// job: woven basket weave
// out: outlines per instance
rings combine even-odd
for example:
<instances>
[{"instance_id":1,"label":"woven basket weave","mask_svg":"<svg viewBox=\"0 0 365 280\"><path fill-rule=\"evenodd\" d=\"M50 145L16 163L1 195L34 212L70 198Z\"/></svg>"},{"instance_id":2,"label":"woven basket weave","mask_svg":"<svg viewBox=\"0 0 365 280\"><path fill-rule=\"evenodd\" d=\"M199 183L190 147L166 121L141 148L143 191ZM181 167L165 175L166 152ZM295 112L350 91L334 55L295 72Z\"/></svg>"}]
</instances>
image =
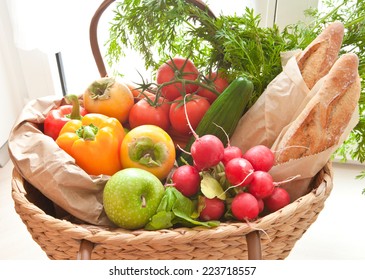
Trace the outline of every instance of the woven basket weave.
<instances>
[{"instance_id":1,"label":"woven basket weave","mask_svg":"<svg viewBox=\"0 0 365 280\"><path fill-rule=\"evenodd\" d=\"M223 223L218 227L210 229L199 227L152 231L137 230L131 231L77 224L64 220L57 219L52 216L53 208L52 203L20 176L14 168L12 183L12 196L14 200L16 211L19 215L34 239L51 259L63 260L67 259L88 258L99 260L106 259L184 259L251 259L255 258L272 259L285 259L296 243L316 219L333 187L333 177L331 163L328 163L313 180L314 190L278 211L261 218L250 226L245 223ZM85 258L81 255L85 247ZM246 237L254 237L252 241ZM255 242L259 242L259 246L255 246Z\"/></svg>"},{"instance_id":2,"label":"woven basket weave","mask_svg":"<svg viewBox=\"0 0 365 280\"><path fill-rule=\"evenodd\" d=\"M165 230L151 231L138 230L134 231L94 226L85 224L76 224L69 221L56 218L54 204L21 176L14 167L12 182L12 196L15 203L15 209L26 226L32 237L45 252L50 259L64 260L71 259L93 259L97 260L108 259L180 259L184 260L193 259L285 259L296 243L316 219L332 189L333 183L332 165L329 161L324 167L313 179L311 185L312 191L280 210L264 217L249 225L241 222L222 223L217 227L209 229L202 227L169 229ZM107 76L97 41L97 26L100 15L114 0L105 0L97 10L91 22L90 29L90 39L92 51L101 77ZM200 0L188 1L207 10L207 8Z\"/></svg>"}]
</instances>

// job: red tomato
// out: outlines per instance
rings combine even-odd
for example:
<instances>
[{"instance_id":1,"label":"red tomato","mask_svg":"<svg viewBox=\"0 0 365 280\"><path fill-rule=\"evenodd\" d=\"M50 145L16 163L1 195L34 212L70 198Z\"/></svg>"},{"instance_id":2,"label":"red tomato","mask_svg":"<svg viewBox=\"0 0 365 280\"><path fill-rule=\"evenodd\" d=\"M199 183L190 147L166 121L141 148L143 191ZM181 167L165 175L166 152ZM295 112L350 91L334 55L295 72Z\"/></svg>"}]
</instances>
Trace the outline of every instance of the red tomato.
<instances>
[{"instance_id":1,"label":"red tomato","mask_svg":"<svg viewBox=\"0 0 365 280\"><path fill-rule=\"evenodd\" d=\"M154 102L156 96L150 96L148 102L147 98L143 98L134 104L129 114L129 124L132 129L138 126L147 124L159 126L161 128L166 131L169 129L170 123L169 118L169 114L170 104L166 102L164 98L159 98L158 102Z\"/></svg>"},{"instance_id":2,"label":"red tomato","mask_svg":"<svg viewBox=\"0 0 365 280\"><path fill-rule=\"evenodd\" d=\"M184 106L186 105L186 109L189 121L193 129L195 130L204 115L210 107L210 103L206 99L201 97L197 95L192 96L191 94L186 94L186 103L187 104L183 105L182 103L185 97L181 96L175 99L170 108L169 115L171 126L178 132L185 135L189 134L191 131L188 124L185 114Z\"/></svg>"},{"instance_id":3,"label":"red tomato","mask_svg":"<svg viewBox=\"0 0 365 280\"><path fill-rule=\"evenodd\" d=\"M214 87L219 93L221 93L228 87L229 83L219 72L217 75L217 72L214 72L205 76L208 82L207 84L210 86ZM210 103L214 103L213 102L218 96L218 95L211 91L205 88L201 87L198 92L198 95L207 98Z\"/></svg>"},{"instance_id":4,"label":"red tomato","mask_svg":"<svg viewBox=\"0 0 365 280\"><path fill-rule=\"evenodd\" d=\"M172 81L177 78L181 78L187 80L191 80L193 81L197 79L199 73L196 67L191 60L178 57L176 57L161 65L157 71L156 78L157 84L161 85L161 84ZM177 82L172 84L165 86L161 89L162 96L171 101L182 95L196 92L198 89L198 85L190 84L185 84L185 92L183 92L183 87L181 82Z\"/></svg>"}]
</instances>

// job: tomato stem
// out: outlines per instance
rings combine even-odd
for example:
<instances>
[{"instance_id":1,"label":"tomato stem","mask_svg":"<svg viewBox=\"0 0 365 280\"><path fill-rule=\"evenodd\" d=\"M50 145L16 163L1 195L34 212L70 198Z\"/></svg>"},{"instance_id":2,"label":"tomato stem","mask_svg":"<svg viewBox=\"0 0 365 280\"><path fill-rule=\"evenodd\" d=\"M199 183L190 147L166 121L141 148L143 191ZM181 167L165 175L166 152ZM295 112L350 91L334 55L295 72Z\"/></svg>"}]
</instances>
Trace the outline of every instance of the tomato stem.
<instances>
[{"instance_id":1,"label":"tomato stem","mask_svg":"<svg viewBox=\"0 0 365 280\"><path fill-rule=\"evenodd\" d=\"M157 93L158 92L160 92L163 87L174 84L179 83L184 84L182 85L190 84L197 85L203 88L207 89L217 95L221 94L213 87L199 81L199 79L195 80L189 80L180 78L176 78L172 80L158 85ZM184 92L184 90L182 91ZM186 94L182 94L184 95Z\"/></svg>"}]
</instances>

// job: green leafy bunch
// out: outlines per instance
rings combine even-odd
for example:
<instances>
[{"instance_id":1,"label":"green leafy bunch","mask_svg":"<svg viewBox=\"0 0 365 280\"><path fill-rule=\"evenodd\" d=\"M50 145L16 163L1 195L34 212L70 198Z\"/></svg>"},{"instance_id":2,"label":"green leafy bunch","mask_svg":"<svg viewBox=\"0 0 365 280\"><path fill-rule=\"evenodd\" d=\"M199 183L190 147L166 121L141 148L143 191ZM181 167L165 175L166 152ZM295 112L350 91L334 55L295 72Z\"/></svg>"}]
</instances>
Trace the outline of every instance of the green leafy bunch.
<instances>
[{"instance_id":1,"label":"green leafy bunch","mask_svg":"<svg viewBox=\"0 0 365 280\"><path fill-rule=\"evenodd\" d=\"M365 162L365 121L364 116L365 92L365 0L322 1L323 10L310 9L305 12L308 20L289 25L281 29L277 26L265 27L260 26L261 16L255 14L252 9L246 8L244 14L226 16L221 14L214 17L208 14L208 10L197 7L187 0L125 0L118 2L114 11L114 17L110 27L110 37L107 43L107 57L110 65L116 64L123 55L126 49L131 48L140 53L145 62L146 69L150 69L154 72L165 61L174 56L190 57L194 63L201 71L220 70L226 73L227 77L232 80L238 76L245 76L252 80L255 87L251 102L252 105L262 93L271 80L279 74L282 70L280 54L286 51L305 48L324 28L327 24L336 20L344 23L345 33L341 53L350 52L356 53L359 58L359 73L361 77L362 88L359 105L360 117L359 122L343 145L339 148L336 154L346 161L348 157L361 162Z\"/></svg>"},{"instance_id":2,"label":"green leafy bunch","mask_svg":"<svg viewBox=\"0 0 365 280\"><path fill-rule=\"evenodd\" d=\"M253 10L246 8L244 16L222 16L212 17L206 11L195 6L184 0L151 0L147 1L135 0L125 0L117 4L115 11L115 16L111 25L107 56L110 64L116 63L124 54L123 49L131 48L140 53L144 60L146 68L151 68L154 72L161 63L167 60L172 56L190 57L199 70L207 72L218 69L226 73L229 79L233 79L238 76L246 76L253 81L256 93L253 97L252 103L256 100L268 84L281 70L280 53L288 47L288 43L281 35L277 26L270 28L260 28L260 16L255 16Z\"/></svg>"}]
</instances>

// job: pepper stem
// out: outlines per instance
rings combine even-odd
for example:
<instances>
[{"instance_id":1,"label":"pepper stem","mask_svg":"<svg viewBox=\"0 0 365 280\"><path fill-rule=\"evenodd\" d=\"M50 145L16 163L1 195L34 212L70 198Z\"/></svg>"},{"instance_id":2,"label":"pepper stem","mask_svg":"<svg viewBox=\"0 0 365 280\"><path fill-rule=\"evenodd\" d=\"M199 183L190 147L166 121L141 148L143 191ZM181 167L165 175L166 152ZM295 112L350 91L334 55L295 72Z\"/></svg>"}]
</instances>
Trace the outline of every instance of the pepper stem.
<instances>
[{"instance_id":1,"label":"pepper stem","mask_svg":"<svg viewBox=\"0 0 365 280\"><path fill-rule=\"evenodd\" d=\"M95 140L96 134L98 133L98 129L95 125L91 124L89 125L84 125L79 128L76 132L76 133L79 137L84 139L86 141L91 141Z\"/></svg>"},{"instance_id":2,"label":"pepper stem","mask_svg":"<svg viewBox=\"0 0 365 280\"><path fill-rule=\"evenodd\" d=\"M80 113L80 106L78 98L75 94L70 94L65 96L66 101L68 104L72 104L72 110L70 115L69 116L70 119L74 119L81 120L82 117Z\"/></svg>"}]
</instances>

